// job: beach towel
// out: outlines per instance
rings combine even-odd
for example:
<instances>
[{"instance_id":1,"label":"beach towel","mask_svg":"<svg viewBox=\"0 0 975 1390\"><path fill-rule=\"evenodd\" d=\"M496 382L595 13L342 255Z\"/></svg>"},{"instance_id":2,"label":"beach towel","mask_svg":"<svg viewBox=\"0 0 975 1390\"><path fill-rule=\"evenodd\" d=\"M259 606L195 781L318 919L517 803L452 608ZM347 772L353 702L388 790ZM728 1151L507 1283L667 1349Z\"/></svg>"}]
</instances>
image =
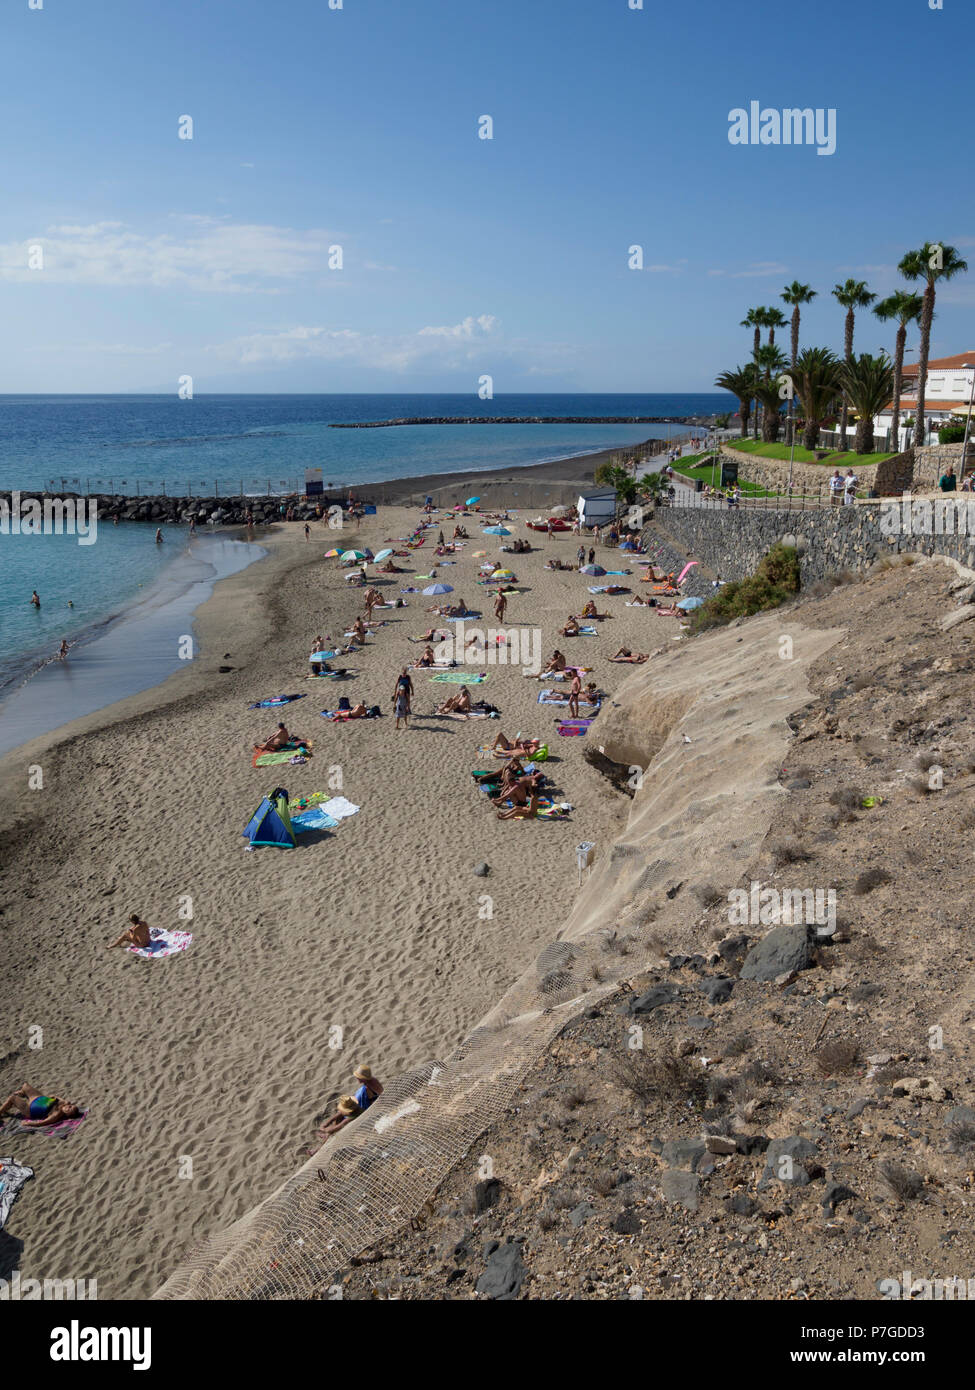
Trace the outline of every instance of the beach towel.
<instances>
[{"instance_id":1,"label":"beach towel","mask_svg":"<svg viewBox=\"0 0 975 1390\"><path fill-rule=\"evenodd\" d=\"M571 724L559 724L556 731L558 735L562 737L585 736L589 730L585 727Z\"/></svg>"},{"instance_id":2,"label":"beach towel","mask_svg":"<svg viewBox=\"0 0 975 1390\"><path fill-rule=\"evenodd\" d=\"M631 574L631 570L619 570L621 571L606 570L604 574L612 576L627 576Z\"/></svg>"},{"instance_id":3,"label":"beach towel","mask_svg":"<svg viewBox=\"0 0 975 1390\"><path fill-rule=\"evenodd\" d=\"M293 828L299 833L303 831L334 828L339 822L331 816L320 806L315 806L294 814L288 813Z\"/></svg>"},{"instance_id":4,"label":"beach towel","mask_svg":"<svg viewBox=\"0 0 975 1390\"><path fill-rule=\"evenodd\" d=\"M540 692L537 703L558 706L569 706L569 697L563 692L552 689L545 689ZM592 708L599 709L599 702L592 702L581 694L578 698L580 705L586 705Z\"/></svg>"},{"instance_id":5,"label":"beach towel","mask_svg":"<svg viewBox=\"0 0 975 1390\"><path fill-rule=\"evenodd\" d=\"M0 1158L0 1230L4 1227L14 1203L27 1182L34 1177L34 1170L28 1166L17 1162L13 1157Z\"/></svg>"},{"instance_id":6,"label":"beach towel","mask_svg":"<svg viewBox=\"0 0 975 1390\"><path fill-rule=\"evenodd\" d=\"M181 952L187 949L193 938L191 933L159 928L150 928L150 945L146 947L129 946L126 952L150 959L159 958Z\"/></svg>"},{"instance_id":7,"label":"beach towel","mask_svg":"<svg viewBox=\"0 0 975 1390\"><path fill-rule=\"evenodd\" d=\"M591 625L580 625L577 633L570 633L564 634L565 636L588 635L596 635L597 631L596 627Z\"/></svg>"},{"instance_id":8,"label":"beach towel","mask_svg":"<svg viewBox=\"0 0 975 1390\"><path fill-rule=\"evenodd\" d=\"M358 813L360 808L352 803L346 798L341 796L332 798L322 805L322 810L337 821L350 817Z\"/></svg>"},{"instance_id":9,"label":"beach towel","mask_svg":"<svg viewBox=\"0 0 975 1390\"><path fill-rule=\"evenodd\" d=\"M28 1136L35 1135L51 1136L63 1139L68 1137L83 1124L89 1112L85 1109L78 1118L64 1119L53 1125L42 1127L25 1126L22 1116L10 1116L0 1123L0 1138L5 1139L18 1135Z\"/></svg>"},{"instance_id":10,"label":"beach towel","mask_svg":"<svg viewBox=\"0 0 975 1390\"><path fill-rule=\"evenodd\" d=\"M261 708L268 708L280 706L306 697L304 693L299 694L294 694L271 697L247 706L249 710Z\"/></svg>"},{"instance_id":11,"label":"beach towel","mask_svg":"<svg viewBox=\"0 0 975 1390\"><path fill-rule=\"evenodd\" d=\"M330 792L316 792L293 798L288 803L289 816L310 808L314 806L318 806L332 798Z\"/></svg>"},{"instance_id":12,"label":"beach towel","mask_svg":"<svg viewBox=\"0 0 975 1390\"><path fill-rule=\"evenodd\" d=\"M472 684L480 684L486 682L489 674L485 673L470 674L463 671L454 670L442 672L431 677L431 683Z\"/></svg>"},{"instance_id":13,"label":"beach towel","mask_svg":"<svg viewBox=\"0 0 975 1390\"><path fill-rule=\"evenodd\" d=\"M473 619L480 619L482 615L480 612L467 612L466 614L446 618L445 621L453 623L454 622L461 622Z\"/></svg>"},{"instance_id":14,"label":"beach towel","mask_svg":"<svg viewBox=\"0 0 975 1390\"><path fill-rule=\"evenodd\" d=\"M252 759L252 766L256 768L282 764L300 760L305 762L311 755L311 750L307 746L292 745L288 747L274 752L255 753ZM304 752L300 752L299 748L304 748Z\"/></svg>"}]
</instances>

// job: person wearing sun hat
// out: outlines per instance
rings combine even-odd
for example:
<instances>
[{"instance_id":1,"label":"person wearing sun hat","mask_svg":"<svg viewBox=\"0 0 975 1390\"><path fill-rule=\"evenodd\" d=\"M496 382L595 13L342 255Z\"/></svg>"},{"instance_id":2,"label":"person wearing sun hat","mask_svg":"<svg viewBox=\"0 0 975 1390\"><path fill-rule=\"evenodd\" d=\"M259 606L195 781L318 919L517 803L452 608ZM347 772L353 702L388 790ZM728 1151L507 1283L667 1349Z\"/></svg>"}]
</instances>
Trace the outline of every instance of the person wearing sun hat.
<instances>
[{"instance_id":1,"label":"person wearing sun hat","mask_svg":"<svg viewBox=\"0 0 975 1390\"><path fill-rule=\"evenodd\" d=\"M353 1076L360 1084L354 1095L354 1100L360 1111L366 1110L383 1092L383 1086L373 1075L369 1066L361 1064L354 1069Z\"/></svg>"},{"instance_id":2,"label":"person wearing sun hat","mask_svg":"<svg viewBox=\"0 0 975 1390\"><path fill-rule=\"evenodd\" d=\"M361 1108L352 1096L341 1096L337 1104L336 1112L320 1125L318 1132L320 1139L324 1142L346 1125L356 1118L361 1112Z\"/></svg>"}]
</instances>

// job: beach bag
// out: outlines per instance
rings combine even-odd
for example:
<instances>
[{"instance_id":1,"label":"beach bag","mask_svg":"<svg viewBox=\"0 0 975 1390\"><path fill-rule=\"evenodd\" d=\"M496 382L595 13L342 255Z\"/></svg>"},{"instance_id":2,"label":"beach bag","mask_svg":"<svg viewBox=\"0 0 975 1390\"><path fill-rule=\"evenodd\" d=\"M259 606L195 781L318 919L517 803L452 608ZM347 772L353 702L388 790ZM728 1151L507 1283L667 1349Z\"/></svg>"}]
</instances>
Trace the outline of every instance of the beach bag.
<instances>
[{"instance_id":1,"label":"beach bag","mask_svg":"<svg viewBox=\"0 0 975 1390\"><path fill-rule=\"evenodd\" d=\"M337 711L342 712L348 711L352 708L348 697L340 697Z\"/></svg>"},{"instance_id":2,"label":"beach bag","mask_svg":"<svg viewBox=\"0 0 975 1390\"><path fill-rule=\"evenodd\" d=\"M381 711L379 705L374 705L367 711L367 717L374 718L381 717Z\"/></svg>"}]
</instances>

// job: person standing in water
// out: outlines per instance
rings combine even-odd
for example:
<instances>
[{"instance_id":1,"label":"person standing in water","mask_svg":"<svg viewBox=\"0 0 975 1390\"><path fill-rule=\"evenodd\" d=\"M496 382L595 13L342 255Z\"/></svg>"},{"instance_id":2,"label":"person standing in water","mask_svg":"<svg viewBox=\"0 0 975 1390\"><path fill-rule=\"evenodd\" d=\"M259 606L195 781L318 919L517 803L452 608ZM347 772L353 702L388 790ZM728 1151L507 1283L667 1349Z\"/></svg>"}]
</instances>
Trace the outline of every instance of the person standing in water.
<instances>
[{"instance_id":1,"label":"person standing in water","mask_svg":"<svg viewBox=\"0 0 975 1390\"><path fill-rule=\"evenodd\" d=\"M156 544L162 544L164 539L162 533L161 528L157 528L154 539Z\"/></svg>"},{"instance_id":2,"label":"person standing in water","mask_svg":"<svg viewBox=\"0 0 975 1390\"><path fill-rule=\"evenodd\" d=\"M69 649L67 639L62 639L60 645L57 655L57 660L63 660L66 658Z\"/></svg>"},{"instance_id":3,"label":"person standing in water","mask_svg":"<svg viewBox=\"0 0 975 1390\"><path fill-rule=\"evenodd\" d=\"M38 594L35 588L32 592L30 603L39 609L41 605L41 602Z\"/></svg>"}]
</instances>

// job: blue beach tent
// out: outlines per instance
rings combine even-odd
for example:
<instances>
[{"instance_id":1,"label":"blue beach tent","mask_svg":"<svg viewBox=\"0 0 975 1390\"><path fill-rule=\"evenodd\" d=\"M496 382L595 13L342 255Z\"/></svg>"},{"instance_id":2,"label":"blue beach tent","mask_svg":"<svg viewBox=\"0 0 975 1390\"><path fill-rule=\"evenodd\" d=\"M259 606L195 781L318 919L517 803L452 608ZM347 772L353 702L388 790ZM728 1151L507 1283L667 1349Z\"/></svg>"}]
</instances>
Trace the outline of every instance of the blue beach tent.
<instances>
[{"instance_id":1,"label":"blue beach tent","mask_svg":"<svg viewBox=\"0 0 975 1390\"><path fill-rule=\"evenodd\" d=\"M289 817L288 806L289 797L286 789L277 788L265 797L242 833L249 840L252 847L267 845L276 845L282 847L296 847L296 836Z\"/></svg>"}]
</instances>

